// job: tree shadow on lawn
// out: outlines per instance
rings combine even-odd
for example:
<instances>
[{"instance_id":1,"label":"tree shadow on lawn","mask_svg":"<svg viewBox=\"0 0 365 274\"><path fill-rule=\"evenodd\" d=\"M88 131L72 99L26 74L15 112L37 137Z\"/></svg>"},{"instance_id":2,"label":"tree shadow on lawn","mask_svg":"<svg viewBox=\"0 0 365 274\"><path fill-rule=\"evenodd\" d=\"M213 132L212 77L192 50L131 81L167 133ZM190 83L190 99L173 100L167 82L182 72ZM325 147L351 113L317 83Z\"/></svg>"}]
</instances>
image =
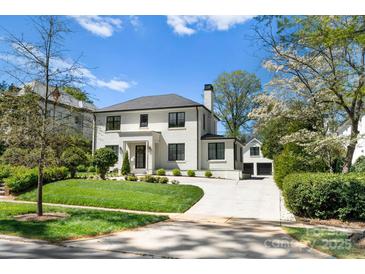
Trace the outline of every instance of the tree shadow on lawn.
<instances>
[{"instance_id":1,"label":"tree shadow on lawn","mask_svg":"<svg viewBox=\"0 0 365 274\"><path fill-rule=\"evenodd\" d=\"M20 221L12 219L6 219L0 220L0 234L4 234L18 236L28 238L45 240L54 243L67 240L100 235L147 225L168 219L166 216L141 215L118 212L108 212L88 210L84 211L73 210L69 210L64 212L68 212L71 216L67 218L58 220L38 221Z\"/></svg>"}]
</instances>

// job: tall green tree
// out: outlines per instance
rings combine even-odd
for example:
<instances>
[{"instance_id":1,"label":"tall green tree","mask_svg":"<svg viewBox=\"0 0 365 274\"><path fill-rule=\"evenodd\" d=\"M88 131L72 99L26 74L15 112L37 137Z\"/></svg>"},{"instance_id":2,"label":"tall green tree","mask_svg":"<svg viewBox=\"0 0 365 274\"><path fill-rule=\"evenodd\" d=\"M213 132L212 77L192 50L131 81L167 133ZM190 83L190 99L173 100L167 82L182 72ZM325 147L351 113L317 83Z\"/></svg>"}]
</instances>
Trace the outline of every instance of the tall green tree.
<instances>
[{"instance_id":1,"label":"tall green tree","mask_svg":"<svg viewBox=\"0 0 365 274\"><path fill-rule=\"evenodd\" d=\"M255 106L254 98L258 95L261 89L261 83L255 74L252 74L242 70L237 70L229 73L227 72L220 74L214 82L215 98L215 113L223 122L226 129L227 135L232 137L241 138L243 134L249 127L248 123L250 122L249 114Z\"/></svg>"},{"instance_id":2,"label":"tall green tree","mask_svg":"<svg viewBox=\"0 0 365 274\"><path fill-rule=\"evenodd\" d=\"M10 136L18 136L17 140L21 143L21 137L32 140L35 148L39 151L36 159L38 170L37 205L37 212L38 216L43 215L43 209L42 196L44 172L46 153L52 139L62 129L57 126L60 122L55 123L51 119L50 114L50 110L53 103L49 103L51 98L57 96L54 87L72 86L76 82L82 81L80 66L78 62L70 63L64 61L65 59L63 55L64 50L63 46L65 35L70 32L65 21L61 17L53 16L40 16L33 20L34 28L38 35L32 35L31 40L26 40L23 35L18 36L9 32L4 41L8 42L10 51L7 55L6 59L8 66L4 71L24 85L27 94L20 99L15 96L2 96L2 108L0 112L5 112L7 115L0 115L1 123L2 135L11 143ZM24 83L35 80L44 85L45 89L45 94L40 98L33 94L31 88ZM32 115L24 115L27 107ZM29 100L32 104L27 106L26 101ZM13 134L8 134L10 129ZM36 106L33 104L36 100ZM19 131L18 135L14 134Z\"/></svg>"},{"instance_id":3,"label":"tall green tree","mask_svg":"<svg viewBox=\"0 0 365 274\"><path fill-rule=\"evenodd\" d=\"M264 66L276 75L269 84L273 88L281 90L292 96L300 97L307 101L325 105L332 109L337 109L339 117L342 113L351 125L351 132L346 149L346 157L343 172L349 172L354 152L359 136L359 124L364 108L365 84L365 16L282 16L278 17L268 17L262 18L256 29L257 36L269 54Z\"/></svg>"}]
</instances>

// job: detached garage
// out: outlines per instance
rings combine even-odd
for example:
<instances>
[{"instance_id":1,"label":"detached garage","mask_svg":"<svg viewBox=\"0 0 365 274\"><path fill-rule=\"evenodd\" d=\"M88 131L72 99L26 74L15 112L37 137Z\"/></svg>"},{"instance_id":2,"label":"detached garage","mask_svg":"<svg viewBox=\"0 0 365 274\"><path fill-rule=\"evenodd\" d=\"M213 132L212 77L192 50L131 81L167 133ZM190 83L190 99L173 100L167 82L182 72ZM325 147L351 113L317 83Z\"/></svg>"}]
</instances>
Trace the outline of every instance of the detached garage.
<instances>
[{"instance_id":1,"label":"detached garage","mask_svg":"<svg viewBox=\"0 0 365 274\"><path fill-rule=\"evenodd\" d=\"M272 175L272 163L257 163L257 175Z\"/></svg>"},{"instance_id":2,"label":"detached garage","mask_svg":"<svg viewBox=\"0 0 365 274\"><path fill-rule=\"evenodd\" d=\"M273 172L273 167L272 160L264 157L261 150L262 143L258 139L254 138L248 142L245 146L243 150L243 173L252 175L253 176L272 176Z\"/></svg>"}]
</instances>

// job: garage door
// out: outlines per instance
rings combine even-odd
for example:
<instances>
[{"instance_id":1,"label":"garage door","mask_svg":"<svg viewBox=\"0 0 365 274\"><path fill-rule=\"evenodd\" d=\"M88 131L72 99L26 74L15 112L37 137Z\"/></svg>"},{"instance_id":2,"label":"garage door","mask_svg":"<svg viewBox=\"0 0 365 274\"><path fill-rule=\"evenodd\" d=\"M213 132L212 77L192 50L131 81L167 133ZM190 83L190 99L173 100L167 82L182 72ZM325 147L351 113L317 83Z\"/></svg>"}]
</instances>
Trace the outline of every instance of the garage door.
<instances>
[{"instance_id":1,"label":"garage door","mask_svg":"<svg viewBox=\"0 0 365 274\"><path fill-rule=\"evenodd\" d=\"M270 163L257 163L257 175L272 175L272 164Z\"/></svg>"},{"instance_id":2,"label":"garage door","mask_svg":"<svg viewBox=\"0 0 365 274\"><path fill-rule=\"evenodd\" d=\"M252 174L254 174L254 170L253 163L244 163L243 172L246 174L254 175Z\"/></svg>"}]
</instances>

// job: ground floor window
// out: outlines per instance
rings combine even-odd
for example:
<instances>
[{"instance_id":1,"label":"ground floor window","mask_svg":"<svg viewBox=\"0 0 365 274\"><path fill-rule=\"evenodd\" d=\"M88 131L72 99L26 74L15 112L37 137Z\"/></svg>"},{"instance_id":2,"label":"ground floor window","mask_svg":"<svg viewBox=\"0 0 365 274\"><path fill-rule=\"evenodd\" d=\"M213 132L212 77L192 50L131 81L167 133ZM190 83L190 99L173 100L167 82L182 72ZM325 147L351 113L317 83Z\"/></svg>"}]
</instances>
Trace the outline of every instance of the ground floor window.
<instances>
[{"instance_id":1,"label":"ground floor window","mask_svg":"<svg viewBox=\"0 0 365 274\"><path fill-rule=\"evenodd\" d=\"M168 147L168 160L171 161L185 160L185 144L169 144Z\"/></svg>"},{"instance_id":2,"label":"ground floor window","mask_svg":"<svg viewBox=\"0 0 365 274\"><path fill-rule=\"evenodd\" d=\"M104 147L109 148L115 153L118 158L119 158L119 146L117 145L108 145Z\"/></svg>"},{"instance_id":3,"label":"ground floor window","mask_svg":"<svg viewBox=\"0 0 365 274\"><path fill-rule=\"evenodd\" d=\"M209 143L208 146L208 160L224 160L225 158L225 143L223 142L221 143Z\"/></svg>"}]
</instances>

